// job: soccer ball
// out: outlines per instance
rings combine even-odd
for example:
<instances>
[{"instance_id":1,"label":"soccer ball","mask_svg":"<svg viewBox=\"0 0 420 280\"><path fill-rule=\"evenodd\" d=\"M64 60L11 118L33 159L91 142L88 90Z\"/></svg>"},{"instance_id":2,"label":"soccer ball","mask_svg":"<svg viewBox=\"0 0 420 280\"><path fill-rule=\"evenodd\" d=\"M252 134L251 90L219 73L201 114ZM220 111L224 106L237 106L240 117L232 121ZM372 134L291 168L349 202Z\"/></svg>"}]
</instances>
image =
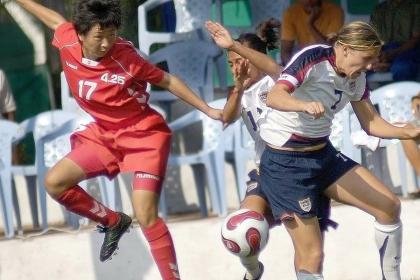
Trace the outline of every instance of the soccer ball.
<instances>
[{"instance_id":1,"label":"soccer ball","mask_svg":"<svg viewBox=\"0 0 420 280\"><path fill-rule=\"evenodd\" d=\"M266 245L269 235L269 226L264 216L257 212L247 209L240 209L227 216L222 226L221 235L224 245L232 254L242 257L251 256L256 254L262 250Z\"/></svg>"}]
</instances>

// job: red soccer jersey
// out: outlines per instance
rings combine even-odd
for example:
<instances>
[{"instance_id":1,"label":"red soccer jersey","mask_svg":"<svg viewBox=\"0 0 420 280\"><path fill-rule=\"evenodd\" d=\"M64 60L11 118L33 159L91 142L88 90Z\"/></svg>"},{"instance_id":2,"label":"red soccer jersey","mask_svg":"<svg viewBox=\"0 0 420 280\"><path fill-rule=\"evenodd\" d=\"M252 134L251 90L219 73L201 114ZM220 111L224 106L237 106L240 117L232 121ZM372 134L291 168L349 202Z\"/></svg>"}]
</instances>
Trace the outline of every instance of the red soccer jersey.
<instances>
[{"instance_id":1,"label":"red soccer jersey","mask_svg":"<svg viewBox=\"0 0 420 280\"><path fill-rule=\"evenodd\" d=\"M147 104L150 95L146 92L147 82L158 83L163 79L164 72L144 59L139 55L131 42L118 38L110 51L99 61L95 61L84 58L82 52L82 47L72 23L66 22L59 26L55 32L52 44L59 49L62 66L71 91L78 104L102 126L112 128L116 128L123 124L132 123L136 120L145 119Z\"/></svg>"}]
</instances>

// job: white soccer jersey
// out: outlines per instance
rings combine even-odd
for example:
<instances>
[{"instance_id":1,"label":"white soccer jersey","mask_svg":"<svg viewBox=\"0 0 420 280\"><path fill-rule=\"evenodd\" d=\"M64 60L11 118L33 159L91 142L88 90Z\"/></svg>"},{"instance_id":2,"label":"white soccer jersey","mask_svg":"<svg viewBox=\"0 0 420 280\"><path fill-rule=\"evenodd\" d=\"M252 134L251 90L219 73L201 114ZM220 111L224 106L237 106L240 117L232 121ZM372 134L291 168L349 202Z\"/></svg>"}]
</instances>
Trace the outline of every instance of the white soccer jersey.
<instances>
[{"instance_id":1,"label":"white soccer jersey","mask_svg":"<svg viewBox=\"0 0 420 280\"><path fill-rule=\"evenodd\" d=\"M266 104L266 98L268 93L274 84L273 80L270 76L266 76L244 91L241 101L242 109L242 118L250 134L255 141L256 161L257 165L259 164L261 155L264 150L265 146L264 142L259 135L259 129L261 117L263 113L267 109Z\"/></svg>"},{"instance_id":2,"label":"white soccer jersey","mask_svg":"<svg viewBox=\"0 0 420 280\"><path fill-rule=\"evenodd\" d=\"M288 86L291 92L297 99L308 101L317 101L322 103L325 109L325 113L321 118L314 120L312 116L306 113L300 112L287 112L276 110L269 108L265 116L261 121L260 132L261 137L268 143L276 146L293 147L310 146L327 140L331 130L332 121L335 114L345 107L346 104L351 101L357 101L370 97L364 72L358 78L354 79L339 76L334 70L335 60L335 55L332 47L324 45L315 45L305 48L296 54L286 66L277 82Z\"/></svg>"}]
</instances>

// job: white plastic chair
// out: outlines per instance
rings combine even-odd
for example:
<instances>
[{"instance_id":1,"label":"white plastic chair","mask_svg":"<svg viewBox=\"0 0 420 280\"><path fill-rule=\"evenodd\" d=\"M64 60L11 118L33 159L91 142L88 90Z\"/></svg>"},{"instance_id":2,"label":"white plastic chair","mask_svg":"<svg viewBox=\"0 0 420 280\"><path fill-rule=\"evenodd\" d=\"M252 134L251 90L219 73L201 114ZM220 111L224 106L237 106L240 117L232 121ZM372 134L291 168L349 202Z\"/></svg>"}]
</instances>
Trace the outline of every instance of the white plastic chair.
<instances>
[{"instance_id":1,"label":"white plastic chair","mask_svg":"<svg viewBox=\"0 0 420 280\"><path fill-rule=\"evenodd\" d=\"M175 43L158 50L149 56L149 61L155 64L166 62L168 68L168 72L179 77L191 88L200 94L201 98L207 101L213 100L213 88L212 75L213 64L212 59L220 53L220 49L210 42L200 41L188 41ZM150 84L148 90L150 94L150 102L170 102L176 100L177 97L166 91L150 90Z\"/></svg>"},{"instance_id":2,"label":"white plastic chair","mask_svg":"<svg viewBox=\"0 0 420 280\"><path fill-rule=\"evenodd\" d=\"M224 170L224 141L223 137L224 133L221 121L212 120L203 113L197 110L194 110L171 122L169 126L173 132L179 131L196 123L201 123L203 130L203 138L202 149L197 152L184 155L171 154L169 158L168 164L173 166L190 165L194 165L201 164L205 166L211 203L213 211L221 216L227 215L227 210L224 179L225 181ZM204 186L204 176L197 176L195 179L201 214L203 217L207 216L207 210ZM223 99L210 103L210 106L222 109L227 99Z\"/></svg>"},{"instance_id":3,"label":"white plastic chair","mask_svg":"<svg viewBox=\"0 0 420 280\"><path fill-rule=\"evenodd\" d=\"M359 123L357 119L353 113L352 108L350 104L348 104L339 112L335 115L332 124L331 133L329 138L334 147L342 153L349 157L361 165L361 149L353 145L351 138L351 132L352 122ZM353 114L354 118L350 119Z\"/></svg>"},{"instance_id":4,"label":"white plastic chair","mask_svg":"<svg viewBox=\"0 0 420 280\"><path fill-rule=\"evenodd\" d=\"M19 210L18 205L14 204L17 200L15 195L13 195L12 176L12 144L14 140L18 135L19 127L16 123L5 120L0 120L0 194L1 202L5 233L6 238L12 238L14 235L13 210ZM16 213L18 228L22 228L20 220L20 213Z\"/></svg>"},{"instance_id":5,"label":"white plastic chair","mask_svg":"<svg viewBox=\"0 0 420 280\"><path fill-rule=\"evenodd\" d=\"M72 113L59 110L55 110L51 111L43 112L35 116L25 120L19 124L19 136L16 140L17 143L26 136L32 133L35 144L38 140L38 139L47 134L55 128L68 121L75 118L77 116ZM37 160L35 156L35 163L32 165L12 165L12 171L13 175L20 175L32 179L38 175L36 170ZM42 181L42 184L38 184L37 189L40 203L42 222L42 227L43 229L47 228L46 212L47 210L46 199L44 186ZM32 216L37 216L37 213L33 213L36 208L36 198L36 194L33 192L30 196L32 212ZM35 180L27 180L28 190L32 190L36 189Z\"/></svg>"},{"instance_id":6,"label":"white plastic chair","mask_svg":"<svg viewBox=\"0 0 420 280\"><path fill-rule=\"evenodd\" d=\"M139 45L140 51L147 55L150 55L150 47L155 43L161 43L168 44L181 41L198 40L203 40L209 43L211 42L210 37L204 29L204 23L211 18L211 8L212 0L149 0L138 7L138 29ZM148 30L147 23L148 12L161 5L171 1L173 1L176 15L176 23L175 32L153 32ZM226 59L220 51L220 55L214 58L215 63L221 89L227 87L227 74Z\"/></svg>"},{"instance_id":7,"label":"white plastic chair","mask_svg":"<svg viewBox=\"0 0 420 280\"><path fill-rule=\"evenodd\" d=\"M211 19L211 0L173 0L174 3L176 15L176 25L175 32L153 32L148 30L147 25L148 12L159 6L172 0L148 0L138 7L138 27L139 47L142 52L149 55L151 45L155 43L171 43L179 41L202 38L202 29L205 21Z\"/></svg>"},{"instance_id":8,"label":"white plastic chair","mask_svg":"<svg viewBox=\"0 0 420 280\"><path fill-rule=\"evenodd\" d=\"M391 123L398 122L406 122L412 120L411 103L411 98L420 92L420 83L416 82L397 82L395 83L389 84L372 91L371 98L372 103L378 105L380 115L386 120ZM401 143L397 140L381 140L380 145L382 147L386 147L389 145L397 143L398 145L398 160L399 172L401 180L401 188L403 196L407 198L408 192L408 183L406 175L406 160L407 162ZM417 182L417 177L413 169L413 175Z\"/></svg>"},{"instance_id":9,"label":"white plastic chair","mask_svg":"<svg viewBox=\"0 0 420 280\"><path fill-rule=\"evenodd\" d=\"M255 160L256 153L255 152L255 143L253 139L247 130L246 126L242 120L238 120L233 125L233 153L235 174L237 187L237 193L240 202L244 198L246 193L247 169L247 162L250 160Z\"/></svg>"}]
</instances>

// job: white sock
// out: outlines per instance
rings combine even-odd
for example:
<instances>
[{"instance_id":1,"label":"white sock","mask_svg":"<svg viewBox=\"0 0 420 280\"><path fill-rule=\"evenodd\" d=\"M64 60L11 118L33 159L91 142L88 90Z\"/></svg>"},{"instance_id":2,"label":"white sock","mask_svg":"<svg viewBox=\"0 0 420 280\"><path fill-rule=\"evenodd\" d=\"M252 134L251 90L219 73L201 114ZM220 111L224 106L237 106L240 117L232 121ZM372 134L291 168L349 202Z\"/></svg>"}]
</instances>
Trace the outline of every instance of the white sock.
<instances>
[{"instance_id":1,"label":"white sock","mask_svg":"<svg viewBox=\"0 0 420 280\"><path fill-rule=\"evenodd\" d=\"M252 279L258 278L260 274L259 259L258 261L259 254L255 255L246 257L241 257L240 260L243 266L246 268L247 272L247 278Z\"/></svg>"},{"instance_id":2,"label":"white sock","mask_svg":"<svg viewBox=\"0 0 420 280\"><path fill-rule=\"evenodd\" d=\"M324 279L322 275L323 274L314 274L303 272L297 272L296 277L297 275L297 280L322 280Z\"/></svg>"},{"instance_id":3,"label":"white sock","mask_svg":"<svg viewBox=\"0 0 420 280\"><path fill-rule=\"evenodd\" d=\"M379 250L381 265L383 280L401 280L400 270L400 266L402 253L402 226L401 221L393 225L387 225L379 224L376 220L374 224L375 228L375 239L377 246Z\"/></svg>"}]
</instances>

